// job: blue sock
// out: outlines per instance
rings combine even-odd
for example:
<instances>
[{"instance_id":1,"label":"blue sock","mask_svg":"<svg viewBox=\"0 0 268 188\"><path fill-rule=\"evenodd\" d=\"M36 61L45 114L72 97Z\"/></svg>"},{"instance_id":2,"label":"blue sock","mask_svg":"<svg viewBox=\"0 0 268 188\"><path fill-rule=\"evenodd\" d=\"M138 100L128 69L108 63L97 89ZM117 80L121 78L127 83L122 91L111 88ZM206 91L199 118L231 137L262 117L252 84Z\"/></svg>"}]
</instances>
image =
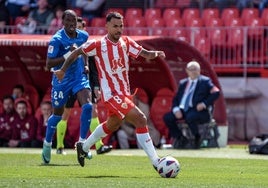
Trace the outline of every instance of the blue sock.
<instances>
[{"instance_id":1,"label":"blue sock","mask_svg":"<svg viewBox=\"0 0 268 188\"><path fill-rule=\"evenodd\" d=\"M80 118L80 138L82 139L86 139L87 137L88 131L89 133L89 128L91 120L92 114L92 104L87 103L82 106L82 110Z\"/></svg>"},{"instance_id":2,"label":"blue sock","mask_svg":"<svg viewBox=\"0 0 268 188\"><path fill-rule=\"evenodd\" d=\"M45 138L46 142L51 143L52 141L52 139L55 133L58 122L60 121L62 117L57 115L52 114L49 118L47 124L46 132L46 136Z\"/></svg>"}]
</instances>

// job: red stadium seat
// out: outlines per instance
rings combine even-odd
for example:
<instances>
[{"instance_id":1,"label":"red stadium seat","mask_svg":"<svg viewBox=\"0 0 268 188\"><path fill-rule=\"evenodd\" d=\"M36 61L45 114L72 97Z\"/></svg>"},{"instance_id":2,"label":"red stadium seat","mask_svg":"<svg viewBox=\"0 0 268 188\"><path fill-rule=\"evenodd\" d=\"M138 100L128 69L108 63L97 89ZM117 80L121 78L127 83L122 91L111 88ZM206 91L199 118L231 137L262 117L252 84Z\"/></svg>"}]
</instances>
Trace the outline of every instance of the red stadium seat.
<instances>
[{"instance_id":1,"label":"red stadium seat","mask_svg":"<svg viewBox=\"0 0 268 188\"><path fill-rule=\"evenodd\" d=\"M202 18L206 26L207 22L211 21L210 20L210 19L215 18L219 18L220 12L219 14L219 9L215 8L207 8L203 10L202 14Z\"/></svg>"},{"instance_id":2,"label":"red stadium seat","mask_svg":"<svg viewBox=\"0 0 268 188\"><path fill-rule=\"evenodd\" d=\"M171 109L174 92L171 90L167 88L163 88L159 90L158 91L152 102L151 108L150 111L151 118L156 128L160 133L162 135L168 138L168 134L169 136L168 130L163 120L163 118L164 114L170 111Z\"/></svg>"},{"instance_id":3,"label":"red stadium seat","mask_svg":"<svg viewBox=\"0 0 268 188\"><path fill-rule=\"evenodd\" d=\"M212 18L206 21L208 22L205 22L205 26L209 27L213 27L217 26L218 27L223 26L223 22L221 18Z\"/></svg>"},{"instance_id":4,"label":"red stadium seat","mask_svg":"<svg viewBox=\"0 0 268 188\"><path fill-rule=\"evenodd\" d=\"M173 37L180 40L190 42L190 41L189 39L185 28L170 28L169 31L169 36L172 37Z\"/></svg>"},{"instance_id":5,"label":"red stadium seat","mask_svg":"<svg viewBox=\"0 0 268 188\"><path fill-rule=\"evenodd\" d=\"M166 8L163 12L163 18L167 24L171 19L180 19L181 14L180 9L172 8Z\"/></svg>"},{"instance_id":6,"label":"red stadium seat","mask_svg":"<svg viewBox=\"0 0 268 188\"><path fill-rule=\"evenodd\" d=\"M162 17L161 13L161 9L159 8L149 8L145 10L144 16L147 23L151 21L156 18L160 18Z\"/></svg>"},{"instance_id":7,"label":"red stadium seat","mask_svg":"<svg viewBox=\"0 0 268 188\"><path fill-rule=\"evenodd\" d=\"M225 26L232 26L230 27L234 26L232 27L237 26L243 26L243 22L241 18L237 17L239 18L232 18L225 22Z\"/></svg>"},{"instance_id":8,"label":"red stadium seat","mask_svg":"<svg viewBox=\"0 0 268 188\"><path fill-rule=\"evenodd\" d=\"M249 24L247 23L250 19L254 18L258 18L259 16L259 10L256 8L244 8L241 13L241 17L243 21L247 26Z\"/></svg>"},{"instance_id":9,"label":"red stadium seat","mask_svg":"<svg viewBox=\"0 0 268 188\"><path fill-rule=\"evenodd\" d=\"M29 84L28 84L24 86L25 90L25 98L29 101L30 101L31 104L33 108L33 110L37 109L39 105L40 100L39 98L39 94L36 88L33 86Z\"/></svg>"},{"instance_id":10,"label":"red stadium seat","mask_svg":"<svg viewBox=\"0 0 268 188\"><path fill-rule=\"evenodd\" d=\"M144 18L142 17L137 17L139 18L135 18L131 19L128 23L128 26L129 28L124 29L129 32L127 33L130 35L138 35L136 36L148 35L148 29L146 27L146 22Z\"/></svg>"},{"instance_id":11,"label":"red stadium seat","mask_svg":"<svg viewBox=\"0 0 268 188\"><path fill-rule=\"evenodd\" d=\"M163 19L161 18L155 18L151 20L145 20L147 21L146 25L149 27L164 27L165 25L165 23Z\"/></svg>"},{"instance_id":12,"label":"red stadium seat","mask_svg":"<svg viewBox=\"0 0 268 188\"><path fill-rule=\"evenodd\" d=\"M185 25L184 21L180 18L171 18L167 21L165 21L166 26L169 27L183 27Z\"/></svg>"},{"instance_id":13,"label":"red stadium seat","mask_svg":"<svg viewBox=\"0 0 268 188\"><path fill-rule=\"evenodd\" d=\"M91 22L90 26L93 27L105 27L106 20L104 19L106 18L101 18L97 17L95 19L94 17L91 21Z\"/></svg>"},{"instance_id":14,"label":"red stadium seat","mask_svg":"<svg viewBox=\"0 0 268 188\"><path fill-rule=\"evenodd\" d=\"M221 18L223 21L224 25L226 25L226 23L230 20L234 18L239 18L240 14L239 16L239 9L237 8L226 8L224 9L223 9L221 14Z\"/></svg>"},{"instance_id":15,"label":"red stadium seat","mask_svg":"<svg viewBox=\"0 0 268 188\"><path fill-rule=\"evenodd\" d=\"M249 31L248 29L248 34L249 36L253 36L257 37L256 36L260 37L262 36L264 32L264 27L263 29L264 24L262 19L260 18L256 18L252 17L254 18L250 18L247 22L246 26L250 26Z\"/></svg>"},{"instance_id":16,"label":"red stadium seat","mask_svg":"<svg viewBox=\"0 0 268 188\"><path fill-rule=\"evenodd\" d=\"M142 17L143 15L143 10L140 8L127 8L125 12L125 18L126 20L130 20L138 17Z\"/></svg>"},{"instance_id":17,"label":"red stadium seat","mask_svg":"<svg viewBox=\"0 0 268 188\"><path fill-rule=\"evenodd\" d=\"M207 37L203 37L197 36L195 39L194 45L205 57L209 57L211 48L210 42L208 38Z\"/></svg>"},{"instance_id":18,"label":"red stadium seat","mask_svg":"<svg viewBox=\"0 0 268 188\"><path fill-rule=\"evenodd\" d=\"M266 9L263 9L261 16L261 18L263 21L264 26L268 26L268 8L264 8Z\"/></svg>"},{"instance_id":19,"label":"red stadium seat","mask_svg":"<svg viewBox=\"0 0 268 188\"><path fill-rule=\"evenodd\" d=\"M200 13L199 9L195 8L188 8L184 9L184 10L182 14L182 19L183 19L185 23L187 23L193 19L194 18L200 18Z\"/></svg>"}]
</instances>

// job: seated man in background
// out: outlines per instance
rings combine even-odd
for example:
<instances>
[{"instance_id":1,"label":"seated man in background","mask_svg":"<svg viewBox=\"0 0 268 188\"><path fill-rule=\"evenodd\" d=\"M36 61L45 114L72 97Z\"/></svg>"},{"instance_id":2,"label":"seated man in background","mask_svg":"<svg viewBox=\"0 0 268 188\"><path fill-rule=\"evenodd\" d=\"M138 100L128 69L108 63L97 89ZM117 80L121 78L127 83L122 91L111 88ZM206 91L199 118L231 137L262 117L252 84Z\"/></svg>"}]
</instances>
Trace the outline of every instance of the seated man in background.
<instances>
[{"instance_id":1,"label":"seated man in background","mask_svg":"<svg viewBox=\"0 0 268 188\"><path fill-rule=\"evenodd\" d=\"M14 105L14 100L12 96L8 95L6 96L4 96L2 101L3 105L3 113L0 114L0 147L7 147L8 145L9 139L11 138L12 134L12 130L14 126L15 119L18 115L15 110Z\"/></svg>"},{"instance_id":2,"label":"seated man in background","mask_svg":"<svg viewBox=\"0 0 268 188\"><path fill-rule=\"evenodd\" d=\"M9 141L8 146L11 147L24 147L22 148L28 147L32 147L32 145L36 135L37 123L37 121L35 117L27 112L27 104L24 99L16 103L16 110L18 114L18 116L14 121L15 126L13 127L11 140Z\"/></svg>"},{"instance_id":3,"label":"seated man in background","mask_svg":"<svg viewBox=\"0 0 268 188\"><path fill-rule=\"evenodd\" d=\"M182 135L182 134L177 124L178 120L183 119L185 120L195 138L194 145L196 149L200 148L201 141L200 136L198 129L199 124L205 123L210 121L210 113L208 107L213 105L214 101L219 97L220 92L218 88L212 83L211 79L201 74L201 69L199 63L195 61L192 61L187 64L186 68L187 78L181 80L179 86L178 91L173 100L172 107L171 111L164 115L164 121L169 130L170 135L173 140L179 139Z\"/></svg>"}]
</instances>

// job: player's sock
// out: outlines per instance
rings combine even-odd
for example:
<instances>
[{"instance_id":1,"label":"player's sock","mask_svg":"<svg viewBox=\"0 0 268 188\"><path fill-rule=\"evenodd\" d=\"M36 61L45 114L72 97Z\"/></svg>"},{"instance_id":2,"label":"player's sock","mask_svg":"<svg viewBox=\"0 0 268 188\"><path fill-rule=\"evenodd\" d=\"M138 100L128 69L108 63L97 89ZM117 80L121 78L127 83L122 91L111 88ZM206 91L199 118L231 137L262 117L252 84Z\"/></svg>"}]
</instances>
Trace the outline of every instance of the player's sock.
<instances>
[{"instance_id":1,"label":"player's sock","mask_svg":"<svg viewBox=\"0 0 268 188\"><path fill-rule=\"evenodd\" d=\"M61 120L57 125L57 149L62 148L64 148L64 139L67 127L67 121L65 120Z\"/></svg>"},{"instance_id":2,"label":"player's sock","mask_svg":"<svg viewBox=\"0 0 268 188\"><path fill-rule=\"evenodd\" d=\"M145 151L147 155L150 159L152 164L156 166L159 158L157 154L151 138L148 131L148 127L146 125L145 127L137 128L136 131L136 136L139 143L142 147L144 151Z\"/></svg>"},{"instance_id":3,"label":"player's sock","mask_svg":"<svg viewBox=\"0 0 268 188\"><path fill-rule=\"evenodd\" d=\"M82 110L80 118L80 139L83 140L87 138L87 136L89 129L91 119L92 109L92 104L87 103L82 106Z\"/></svg>"},{"instance_id":4,"label":"player's sock","mask_svg":"<svg viewBox=\"0 0 268 188\"><path fill-rule=\"evenodd\" d=\"M91 134L84 143L83 146L83 150L86 152L88 152L92 145L94 145L96 142L97 141L102 138L106 136L112 132L110 131L109 131L106 125L106 122L103 123L98 126L97 127Z\"/></svg>"},{"instance_id":5,"label":"player's sock","mask_svg":"<svg viewBox=\"0 0 268 188\"><path fill-rule=\"evenodd\" d=\"M98 117L95 117L91 119L90 130L92 133L94 131L99 124L99 120ZM95 143L95 145L96 151L98 149L103 145L104 145L101 139L99 140Z\"/></svg>"},{"instance_id":6,"label":"player's sock","mask_svg":"<svg viewBox=\"0 0 268 188\"><path fill-rule=\"evenodd\" d=\"M45 140L47 143L51 143L52 141L52 139L55 133L58 122L61 120L61 116L55 115L53 114L49 117L47 125L46 134Z\"/></svg>"}]
</instances>

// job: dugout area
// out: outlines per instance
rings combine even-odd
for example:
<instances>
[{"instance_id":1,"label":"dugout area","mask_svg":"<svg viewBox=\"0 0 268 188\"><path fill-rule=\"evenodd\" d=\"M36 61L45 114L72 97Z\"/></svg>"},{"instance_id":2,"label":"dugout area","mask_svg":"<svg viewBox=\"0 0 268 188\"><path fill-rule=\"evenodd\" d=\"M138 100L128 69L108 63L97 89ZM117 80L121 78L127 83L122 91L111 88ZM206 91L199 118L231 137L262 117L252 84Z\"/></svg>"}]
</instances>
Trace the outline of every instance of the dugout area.
<instances>
[{"instance_id":1,"label":"dugout area","mask_svg":"<svg viewBox=\"0 0 268 188\"><path fill-rule=\"evenodd\" d=\"M221 88L217 75L210 64L201 54L201 53L187 43L173 38L159 37L133 36L132 38L149 50L163 50L166 54L166 59L157 58L150 61L144 59L140 57L137 59L131 59L130 74L130 80L132 89L137 88L143 88L149 96L149 104L151 104L158 90L162 88L169 88L171 91L176 92L179 81L186 76L185 69L186 64L191 60L195 60L199 62L202 70L202 74L209 76L218 87ZM40 102L50 86L51 80L51 72L47 70L45 66L48 40L52 37L48 35L0 35L0 89L0 95L1 99L5 94L11 93L12 89L15 84L32 85L38 92ZM219 142L220 146L225 146L227 143L227 134L228 136L226 109L223 93L215 104L214 117L219 127L220 135ZM98 38L101 36L92 36L89 38Z\"/></svg>"}]
</instances>

